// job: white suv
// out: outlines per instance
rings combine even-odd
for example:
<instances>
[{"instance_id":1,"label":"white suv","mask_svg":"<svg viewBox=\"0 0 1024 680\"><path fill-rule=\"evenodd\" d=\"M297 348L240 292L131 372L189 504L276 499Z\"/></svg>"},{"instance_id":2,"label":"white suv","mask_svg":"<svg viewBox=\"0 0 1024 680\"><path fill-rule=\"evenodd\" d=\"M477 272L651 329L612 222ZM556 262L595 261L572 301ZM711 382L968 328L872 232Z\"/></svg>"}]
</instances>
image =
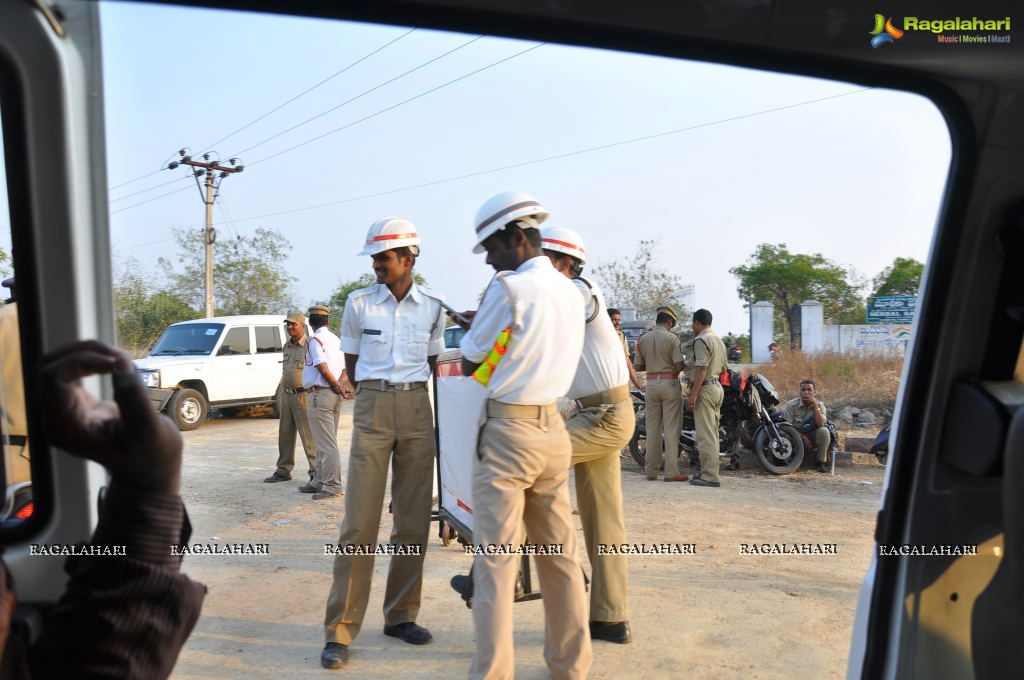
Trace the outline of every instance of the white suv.
<instances>
[{"instance_id":1,"label":"white suv","mask_svg":"<svg viewBox=\"0 0 1024 680\"><path fill-rule=\"evenodd\" d=\"M283 345L286 339L283 314L216 317L183 322L170 325L146 357L135 361L150 392L151 400L158 411L165 410L181 430L194 430L203 423L211 407L219 409L257 404L271 404L275 409L282 375Z\"/></svg>"}]
</instances>

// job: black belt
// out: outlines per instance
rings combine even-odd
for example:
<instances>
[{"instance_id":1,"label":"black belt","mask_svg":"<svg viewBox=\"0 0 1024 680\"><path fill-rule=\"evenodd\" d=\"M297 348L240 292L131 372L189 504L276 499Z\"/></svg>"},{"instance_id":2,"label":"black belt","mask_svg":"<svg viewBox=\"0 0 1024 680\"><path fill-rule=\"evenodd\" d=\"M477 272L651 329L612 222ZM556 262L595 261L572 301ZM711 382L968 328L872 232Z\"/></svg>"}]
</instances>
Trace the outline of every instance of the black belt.
<instances>
[{"instance_id":1,"label":"black belt","mask_svg":"<svg viewBox=\"0 0 1024 680\"><path fill-rule=\"evenodd\" d=\"M284 387L283 391L288 394L300 394L306 392L307 388L303 387L297 388L290 388Z\"/></svg>"},{"instance_id":2,"label":"black belt","mask_svg":"<svg viewBox=\"0 0 1024 680\"><path fill-rule=\"evenodd\" d=\"M373 380L362 380L357 383L359 387L383 392L388 391L407 391L425 387L426 383L424 381L404 383L392 383L382 379L375 379Z\"/></svg>"},{"instance_id":3,"label":"black belt","mask_svg":"<svg viewBox=\"0 0 1024 680\"><path fill-rule=\"evenodd\" d=\"M28 437L21 435L0 435L0 444L7 446L24 447L28 441Z\"/></svg>"}]
</instances>

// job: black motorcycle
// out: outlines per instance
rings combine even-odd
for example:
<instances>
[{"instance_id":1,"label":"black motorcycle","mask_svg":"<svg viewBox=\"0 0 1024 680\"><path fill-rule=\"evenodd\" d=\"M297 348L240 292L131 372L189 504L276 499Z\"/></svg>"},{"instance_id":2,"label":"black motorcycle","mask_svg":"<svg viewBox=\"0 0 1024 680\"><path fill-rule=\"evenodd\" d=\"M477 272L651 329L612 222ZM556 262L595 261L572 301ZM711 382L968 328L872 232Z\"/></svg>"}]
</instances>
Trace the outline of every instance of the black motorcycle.
<instances>
[{"instance_id":1,"label":"black motorcycle","mask_svg":"<svg viewBox=\"0 0 1024 680\"><path fill-rule=\"evenodd\" d=\"M737 344L727 349L727 363L740 363L742 360L742 345Z\"/></svg>"},{"instance_id":2,"label":"black motorcycle","mask_svg":"<svg viewBox=\"0 0 1024 680\"><path fill-rule=\"evenodd\" d=\"M798 469L803 460L804 448L799 431L787 422L783 413L775 410L780 401L776 390L766 377L756 374L746 377L730 369L727 380L722 382L725 395L722 403L719 435L721 460L726 462L726 469L738 469L740 447L753 451L764 468L773 474L785 474ZM644 467L646 459L646 423L644 411L644 393L633 391L636 428L629 445L630 453L639 466ZM692 412L685 412L679 444L681 452L686 451L691 466L699 466L695 427Z\"/></svg>"}]
</instances>

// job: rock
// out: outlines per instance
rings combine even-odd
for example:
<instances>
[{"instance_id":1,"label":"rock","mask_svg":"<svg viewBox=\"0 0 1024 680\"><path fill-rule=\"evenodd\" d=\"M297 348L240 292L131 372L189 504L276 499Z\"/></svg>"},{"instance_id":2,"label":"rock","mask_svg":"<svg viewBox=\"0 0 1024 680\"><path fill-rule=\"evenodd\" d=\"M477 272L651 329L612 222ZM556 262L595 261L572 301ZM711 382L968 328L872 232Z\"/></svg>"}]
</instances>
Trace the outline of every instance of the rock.
<instances>
[{"instance_id":1,"label":"rock","mask_svg":"<svg viewBox=\"0 0 1024 680\"><path fill-rule=\"evenodd\" d=\"M836 413L829 413L829 420L838 425L849 425L853 423L854 419L854 410L849 406L840 408Z\"/></svg>"},{"instance_id":2,"label":"rock","mask_svg":"<svg viewBox=\"0 0 1024 680\"><path fill-rule=\"evenodd\" d=\"M878 421L878 418L870 411L864 410L856 417L855 424L859 427L870 427L875 425Z\"/></svg>"}]
</instances>

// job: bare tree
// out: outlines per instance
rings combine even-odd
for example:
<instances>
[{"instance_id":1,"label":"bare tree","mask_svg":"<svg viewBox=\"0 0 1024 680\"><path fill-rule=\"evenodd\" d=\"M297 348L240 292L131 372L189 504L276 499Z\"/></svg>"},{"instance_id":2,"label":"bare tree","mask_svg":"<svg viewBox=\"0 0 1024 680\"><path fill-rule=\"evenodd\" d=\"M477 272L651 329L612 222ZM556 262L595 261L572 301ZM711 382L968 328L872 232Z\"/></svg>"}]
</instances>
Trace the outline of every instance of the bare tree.
<instances>
[{"instance_id":1,"label":"bare tree","mask_svg":"<svg viewBox=\"0 0 1024 680\"><path fill-rule=\"evenodd\" d=\"M641 240L634 255L610 261L600 261L594 268L595 275L602 287L609 306L635 309L639 315L653 317L657 306L670 305L678 312L681 319L686 317L682 296L685 288L681 278L658 267L655 262L657 245L656 240Z\"/></svg>"}]
</instances>

